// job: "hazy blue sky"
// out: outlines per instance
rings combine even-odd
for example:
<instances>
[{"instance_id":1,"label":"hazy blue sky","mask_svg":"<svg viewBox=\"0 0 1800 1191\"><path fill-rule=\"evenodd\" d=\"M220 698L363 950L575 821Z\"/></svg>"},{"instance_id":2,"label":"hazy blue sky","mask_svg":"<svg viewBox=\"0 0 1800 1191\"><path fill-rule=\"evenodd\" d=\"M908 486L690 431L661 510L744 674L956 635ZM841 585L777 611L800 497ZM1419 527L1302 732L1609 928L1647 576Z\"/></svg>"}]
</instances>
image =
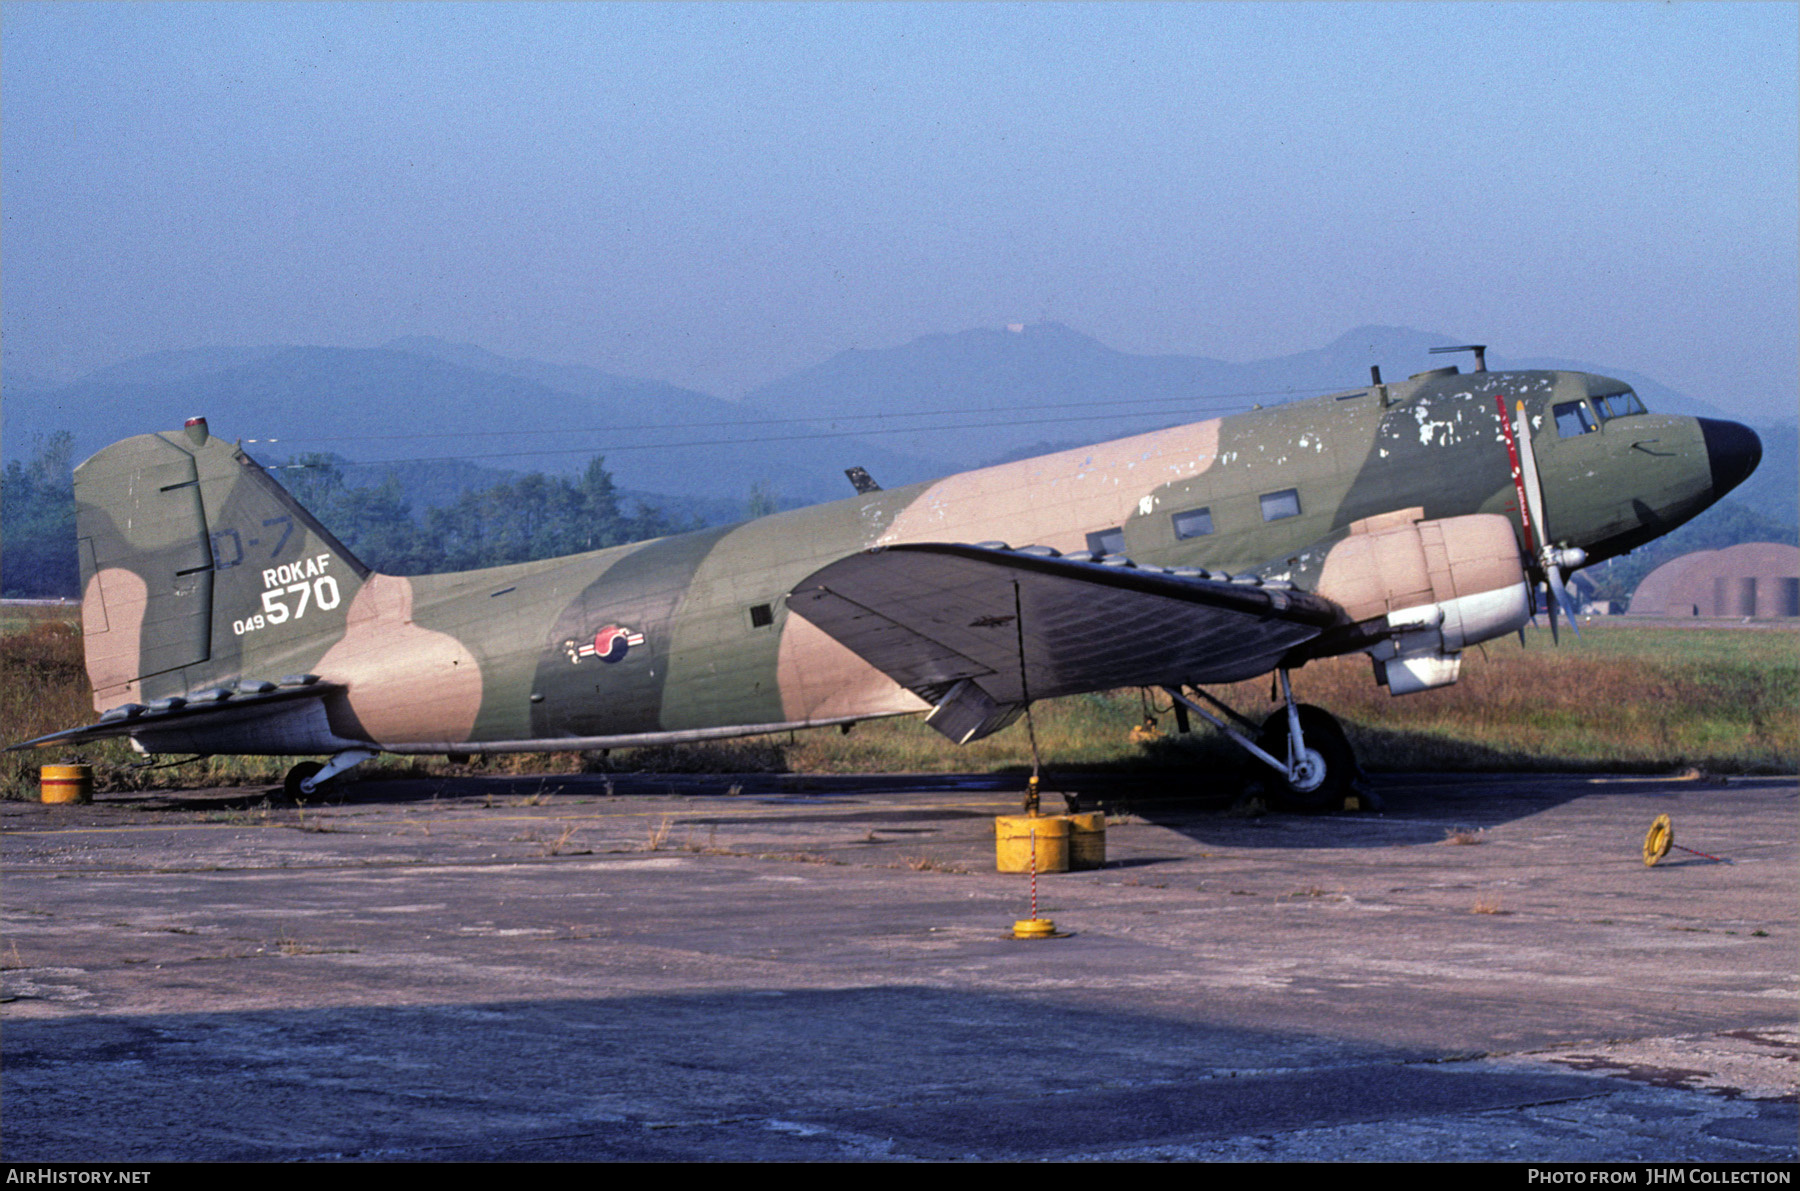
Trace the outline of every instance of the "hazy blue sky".
<instances>
[{"instance_id":1,"label":"hazy blue sky","mask_svg":"<svg viewBox=\"0 0 1800 1191\"><path fill-rule=\"evenodd\" d=\"M1793 4L597 5L6 5L0 6L0 198L5 362L60 376L162 348L295 342L368 347L400 334L430 334L524 355L671 380L729 397L844 348L890 346L922 334L1051 317L1126 350L1247 358L1311 349L1362 323L1398 323L1488 342L1501 354L1575 356L1641 372L1758 418L1795 416L1800 278L1800 8Z\"/></svg>"}]
</instances>

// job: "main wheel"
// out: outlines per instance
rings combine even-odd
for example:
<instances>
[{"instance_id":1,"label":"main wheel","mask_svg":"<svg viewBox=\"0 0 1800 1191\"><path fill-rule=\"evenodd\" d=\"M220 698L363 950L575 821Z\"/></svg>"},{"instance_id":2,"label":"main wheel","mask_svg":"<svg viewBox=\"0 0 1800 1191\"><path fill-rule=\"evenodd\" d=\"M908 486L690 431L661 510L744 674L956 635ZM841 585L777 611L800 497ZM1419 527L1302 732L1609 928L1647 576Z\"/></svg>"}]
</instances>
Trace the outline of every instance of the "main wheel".
<instances>
[{"instance_id":1,"label":"main wheel","mask_svg":"<svg viewBox=\"0 0 1800 1191\"><path fill-rule=\"evenodd\" d=\"M1338 721L1318 706L1302 704L1297 706L1305 752L1295 775L1273 774L1272 800L1279 809L1301 813L1318 813L1341 808L1356 775L1355 755ZM1284 707L1266 719L1257 742L1260 749L1283 761L1288 757L1288 716Z\"/></svg>"},{"instance_id":2,"label":"main wheel","mask_svg":"<svg viewBox=\"0 0 1800 1191\"><path fill-rule=\"evenodd\" d=\"M284 778L284 795L289 802L296 802L308 796L302 791L301 784L323 770L323 764L315 761L305 761L297 764L290 769ZM315 790L314 794L322 793L322 790Z\"/></svg>"}]
</instances>

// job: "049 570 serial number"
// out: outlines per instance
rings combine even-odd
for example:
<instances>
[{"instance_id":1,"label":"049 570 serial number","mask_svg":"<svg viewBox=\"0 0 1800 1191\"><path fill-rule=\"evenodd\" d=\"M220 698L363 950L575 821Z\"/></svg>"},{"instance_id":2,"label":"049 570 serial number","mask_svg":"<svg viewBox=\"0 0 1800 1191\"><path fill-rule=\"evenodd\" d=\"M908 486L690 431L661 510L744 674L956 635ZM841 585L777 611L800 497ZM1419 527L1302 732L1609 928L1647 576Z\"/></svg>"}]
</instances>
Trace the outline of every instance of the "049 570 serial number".
<instances>
[{"instance_id":1,"label":"049 570 serial number","mask_svg":"<svg viewBox=\"0 0 1800 1191\"><path fill-rule=\"evenodd\" d=\"M262 612L233 621L233 632L239 636L289 621L303 619L310 608L329 612L339 606L341 597L335 577L324 573L330 561L328 553L294 563L263 569L262 576L265 587L261 594Z\"/></svg>"}]
</instances>

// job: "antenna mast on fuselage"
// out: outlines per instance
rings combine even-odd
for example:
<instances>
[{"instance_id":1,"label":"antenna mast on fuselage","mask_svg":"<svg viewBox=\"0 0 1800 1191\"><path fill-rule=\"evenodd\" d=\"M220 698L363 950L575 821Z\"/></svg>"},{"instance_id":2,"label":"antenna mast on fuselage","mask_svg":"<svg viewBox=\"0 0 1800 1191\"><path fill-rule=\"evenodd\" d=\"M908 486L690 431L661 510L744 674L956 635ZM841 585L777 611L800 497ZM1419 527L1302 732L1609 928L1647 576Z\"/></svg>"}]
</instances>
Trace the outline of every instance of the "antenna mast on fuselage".
<instances>
[{"instance_id":1,"label":"antenna mast on fuselage","mask_svg":"<svg viewBox=\"0 0 1800 1191\"><path fill-rule=\"evenodd\" d=\"M1459 345L1452 346L1432 347L1428 349L1430 354L1438 354L1462 352L1466 351L1474 353L1476 363L1474 372L1486 372L1485 355L1486 345Z\"/></svg>"}]
</instances>

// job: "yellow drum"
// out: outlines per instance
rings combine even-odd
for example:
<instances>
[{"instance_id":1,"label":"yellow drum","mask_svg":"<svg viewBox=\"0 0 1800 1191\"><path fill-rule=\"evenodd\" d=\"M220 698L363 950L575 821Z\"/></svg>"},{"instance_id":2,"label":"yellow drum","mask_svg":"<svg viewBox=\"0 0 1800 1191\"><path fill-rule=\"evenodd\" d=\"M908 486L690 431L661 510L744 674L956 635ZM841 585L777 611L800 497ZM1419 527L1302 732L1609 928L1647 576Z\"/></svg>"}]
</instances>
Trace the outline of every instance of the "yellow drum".
<instances>
[{"instance_id":1,"label":"yellow drum","mask_svg":"<svg viewBox=\"0 0 1800 1191\"><path fill-rule=\"evenodd\" d=\"M84 804L92 801L92 767L86 764L44 765L40 770L40 801L47 804Z\"/></svg>"},{"instance_id":2,"label":"yellow drum","mask_svg":"<svg viewBox=\"0 0 1800 1191\"><path fill-rule=\"evenodd\" d=\"M1103 868L1106 862L1105 817L1104 812L1085 812L1065 816L1070 822L1069 853L1070 869L1075 872Z\"/></svg>"},{"instance_id":3,"label":"yellow drum","mask_svg":"<svg viewBox=\"0 0 1800 1191\"><path fill-rule=\"evenodd\" d=\"M997 871L1020 873L1031 871L1034 839L1036 850L1036 871L1040 873L1057 873L1070 871L1070 824L1066 816L999 816L995 819Z\"/></svg>"}]
</instances>

